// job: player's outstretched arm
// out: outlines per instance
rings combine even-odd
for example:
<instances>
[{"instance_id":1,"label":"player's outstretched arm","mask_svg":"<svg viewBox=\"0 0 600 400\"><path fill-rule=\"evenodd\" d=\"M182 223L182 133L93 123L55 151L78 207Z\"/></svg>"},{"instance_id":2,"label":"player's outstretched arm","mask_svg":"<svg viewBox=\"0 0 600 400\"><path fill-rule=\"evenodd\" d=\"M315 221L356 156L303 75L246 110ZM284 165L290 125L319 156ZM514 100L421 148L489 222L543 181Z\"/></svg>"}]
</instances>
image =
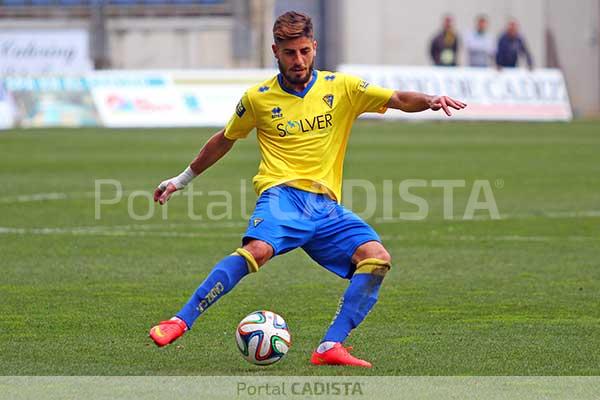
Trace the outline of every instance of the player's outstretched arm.
<instances>
[{"instance_id":1,"label":"player's outstretched arm","mask_svg":"<svg viewBox=\"0 0 600 400\"><path fill-rule=\"evenodd\" d=\"M174 192L182 189L194 178L214 164L226 154L232 147L235 141L226 138L224 134L225 130L222 129L210 138L187 168L179 175L161 182L154 192L154 202L158 201L162 205L166 203Z\"/></svg>"},{"instance_id":2,"label":"player's outstretched arm","mask_svg":"<svg viewBox=\"0 0 600 400\"><path fill-rule=\"evenodd\" d=\"M395 91L387 104L388 108L398 109L405 112L420 112L431 109L431 110L436 111L442 109L448 117L452 115L450 109L460 110L464 109L467 105L460 101L451 98L447 96L431 96L423 93Z\"/></svg>"}]
</instances>

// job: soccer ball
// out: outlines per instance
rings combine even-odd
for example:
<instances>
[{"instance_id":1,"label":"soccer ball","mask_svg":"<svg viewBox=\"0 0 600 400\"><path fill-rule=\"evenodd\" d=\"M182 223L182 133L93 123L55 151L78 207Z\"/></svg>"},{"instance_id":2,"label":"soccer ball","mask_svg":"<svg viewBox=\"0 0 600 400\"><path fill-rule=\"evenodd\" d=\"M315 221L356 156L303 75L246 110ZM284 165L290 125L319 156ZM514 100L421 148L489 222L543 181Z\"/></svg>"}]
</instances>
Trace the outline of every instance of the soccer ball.
<instances>
[{"instance_id":1,"label":"soccer ball","mask_svg":"<svg viewBox=\"0 0 600 400\"><path fill-rule=\"evenodd\" d=\"M286 323L284 319L279 315L270 311L256 311L246 316L239 324L236 331L236 340L238 348L246 360L251 363L257 365L270 365L280 360L288 351L291 346L291 336Z\"/></svg>"}]
</instances>

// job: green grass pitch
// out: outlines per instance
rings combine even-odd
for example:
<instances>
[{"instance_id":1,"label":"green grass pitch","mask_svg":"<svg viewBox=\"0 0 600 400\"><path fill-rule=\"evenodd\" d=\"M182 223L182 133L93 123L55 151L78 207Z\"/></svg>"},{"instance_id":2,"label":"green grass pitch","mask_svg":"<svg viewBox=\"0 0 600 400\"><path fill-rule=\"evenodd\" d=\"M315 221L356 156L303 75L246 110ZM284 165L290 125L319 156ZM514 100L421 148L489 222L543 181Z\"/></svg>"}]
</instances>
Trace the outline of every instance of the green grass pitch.
<instances>
[{"instance_id":1,"label":"green grass pitch","mask_svg":"<svg viewBox=\"0 0 600 400\"><path fill-rule=\"evenodd\" d=\"M148 199L134 191L151 192L160 180L179 173L213 131L204 129L126 130L79 129L0 132L0 254L0 356L3 375L452 375L600 375L600 123L579 121L572 124L404 123L359 122L355 127L346 158L345 178L372 181L378 197L376 214L369 218L394 258L394 266L384 283L377 306L349 340L356 354L374 362L373 370L309 366L309 356L330 322L346 283L314 264L301 250L276 258L214 305L179 342L161 350L150 344L147 333L152 324L175 313L216 261L237 247L246 222L240 210L244 205L251 212L255 197L249 184L243 205L239 180L250 182L259 162L255 139L238 142L228 156L195 182L194 212L203 220L189 219L187 197L173 198L165 220L158 208L143 221L128 217L128 201L138 216L149 212ZM235 345L234 332L239 320L255 309L269 309L285 316L295 342L285 360L270 367L255 367L242 360ZM474 180L489 180L502 220L490 220L486 211L477 211L475 221L461 220ZM398 187L406 179L423 179L427 187L411 189L429 204L429 215L422 221L398 220L399 213L417 209L399 196ZM94 181L100 178L120 181L125 192L120 203L102 206L100 220L95 219ZM430 186L431 180L464 179L467 187L454 189L454 220L443 219L442 189ZM232 196L232 218L208 220L206 206L212 203L212 213L223 213L223 196L213 191L228 191ZM382 220L383 181L392 181L392 222ZM357 191L352 206L357 212L365 208L365 196ZM115 191L106 185L100 195L109 199Z\"/></svg>"}]
</instances>

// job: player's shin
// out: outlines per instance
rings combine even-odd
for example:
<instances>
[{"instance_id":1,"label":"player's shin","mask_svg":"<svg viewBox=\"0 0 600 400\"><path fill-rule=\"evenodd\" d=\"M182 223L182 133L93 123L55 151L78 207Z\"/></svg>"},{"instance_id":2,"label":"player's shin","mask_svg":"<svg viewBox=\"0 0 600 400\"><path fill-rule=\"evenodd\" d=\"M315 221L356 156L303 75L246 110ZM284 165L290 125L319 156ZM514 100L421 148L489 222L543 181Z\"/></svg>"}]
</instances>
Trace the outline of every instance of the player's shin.
<instances>
[{"instance_id":1,"label":"player's shin","mask_svg":"<svg viewBox=\"0 0 600 400\"><path fill-rule=\"evenodd\" d=\"M258 266L250 253L243 249L238 249L236 252L217 263L213 269L184 306L175 316L185 321L189 330L198 317L221 297L233 289L242 278L250 273L258 271Z\"/></svg>"},{"instance_id":2,"label":"player's shin","mask_svg":"<svg viewBox=\"0 0 600 400\"><path fill-rule=\"evenodd\" d=\"M377 301L380 287L384 277L390 268L390 264L386 261L375 259L366 259L359 263L347 289L342 297L338 311L334 319L322 341L323 344L332 344L336 342L344 342L352 330L358 326L365 318ZM324 348L322 350L328 350Z\"/></svg>"}]
</instances>

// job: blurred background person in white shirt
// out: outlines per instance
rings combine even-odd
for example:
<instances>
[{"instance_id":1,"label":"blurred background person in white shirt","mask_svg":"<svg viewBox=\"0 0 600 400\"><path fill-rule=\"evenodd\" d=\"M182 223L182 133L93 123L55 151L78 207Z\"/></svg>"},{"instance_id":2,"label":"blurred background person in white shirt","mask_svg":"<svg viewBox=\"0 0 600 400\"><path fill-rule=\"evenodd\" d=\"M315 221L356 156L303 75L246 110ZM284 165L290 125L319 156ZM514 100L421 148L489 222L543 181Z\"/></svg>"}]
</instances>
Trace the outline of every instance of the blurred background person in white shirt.
<instances>
[{"instance_id":1,"label":"blurred background person in white shirt","mask_svg":"<svg viewBox=\"0 0 600 400\"><path fill-rule=\"evenodd\" d=\"M488 32L489 21L487 15L479 15L476 19L476 28L468 33L465 38L465 44L467 55L467 62L470 67L488 67L494 65L495 47L494 40Z\"/></svg>"}]
</instances>

